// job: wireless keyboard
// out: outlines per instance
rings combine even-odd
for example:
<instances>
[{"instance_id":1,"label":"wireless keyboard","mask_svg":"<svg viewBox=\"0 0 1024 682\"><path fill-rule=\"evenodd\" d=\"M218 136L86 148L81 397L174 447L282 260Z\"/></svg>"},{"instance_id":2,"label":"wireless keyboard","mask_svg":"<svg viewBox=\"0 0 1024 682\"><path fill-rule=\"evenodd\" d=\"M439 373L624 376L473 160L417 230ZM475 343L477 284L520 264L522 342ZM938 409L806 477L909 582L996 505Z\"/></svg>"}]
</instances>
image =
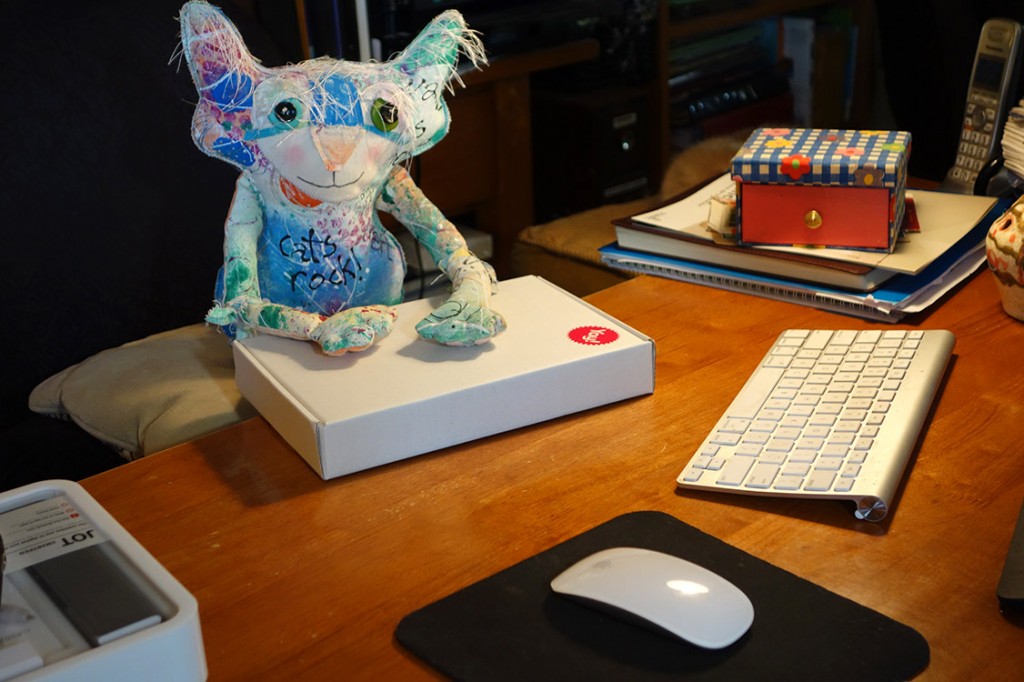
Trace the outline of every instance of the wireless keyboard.
<instances>
[{"instance_id":1,"label":"wireless keyboard","mask_svg":"<svg viewBox=\"0 0 1024 682\"><path fill-rule=\"evenodd\" d=\"M855 501L857 518L879 522L887 513L952 353L954 334L944 330L788 330L781 334L677 479L680 487L745 494Z\"/></svg>"}]
</instances>

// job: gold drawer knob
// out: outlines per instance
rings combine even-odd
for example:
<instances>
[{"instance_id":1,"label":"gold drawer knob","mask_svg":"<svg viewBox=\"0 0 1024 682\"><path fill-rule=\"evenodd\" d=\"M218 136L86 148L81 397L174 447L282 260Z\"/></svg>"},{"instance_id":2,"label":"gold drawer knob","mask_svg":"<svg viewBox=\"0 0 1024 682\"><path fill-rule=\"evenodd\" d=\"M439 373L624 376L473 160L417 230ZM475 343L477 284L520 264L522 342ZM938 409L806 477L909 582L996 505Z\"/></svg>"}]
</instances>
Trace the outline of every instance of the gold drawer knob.
<instances>
[{"instance_id":1,"label":"gold drawer knob","mask_svg":"<svg viewBox=\"0 0 1024 682\"><path fill-rule=\"evenodd\" d=\"M805 214L804 219L805 225L810 229L818 229L822 224L823 220L821 214L813 209Z\"/></svg>"}]
</instances>

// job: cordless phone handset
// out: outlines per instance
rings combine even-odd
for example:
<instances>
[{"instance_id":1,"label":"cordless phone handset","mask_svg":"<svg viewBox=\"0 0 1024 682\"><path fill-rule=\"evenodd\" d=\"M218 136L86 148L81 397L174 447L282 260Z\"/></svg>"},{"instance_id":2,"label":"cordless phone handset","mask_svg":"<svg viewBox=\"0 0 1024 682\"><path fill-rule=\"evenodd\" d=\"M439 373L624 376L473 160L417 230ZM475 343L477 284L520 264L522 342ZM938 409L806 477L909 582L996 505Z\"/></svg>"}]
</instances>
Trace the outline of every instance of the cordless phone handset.
<instances>
[{"instance_id":1,"label":"cordless phone handset","mask_svg":"<svg viewBox=\"0 0 1024 682\"><path fill-rule=\"evenodd\" d=\"M1020 74L1022 31L1021 24L1011 20L995 18L984 22L975 57L969 84L961 133L955 162L940 187L944 191L973 194L979 175L1000 153L1001 132L1009 109L1014 103L1018 89Z\"/></svg>"}]
</instances>

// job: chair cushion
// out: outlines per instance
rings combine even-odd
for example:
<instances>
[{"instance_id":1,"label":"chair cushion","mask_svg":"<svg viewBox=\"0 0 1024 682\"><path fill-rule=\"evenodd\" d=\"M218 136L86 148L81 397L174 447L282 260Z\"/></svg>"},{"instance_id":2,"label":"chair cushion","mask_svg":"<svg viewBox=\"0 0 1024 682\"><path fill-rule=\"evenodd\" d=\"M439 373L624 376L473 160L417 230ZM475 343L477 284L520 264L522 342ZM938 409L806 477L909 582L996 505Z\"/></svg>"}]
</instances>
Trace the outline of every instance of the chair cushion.
<instances>
[{"instance_id":1,"label":"chair cushion","mask_svg":"<svg viewBox=\"0 0 1024 682\"><path fill-rule=\"evenodd\" d=\"M155 335L101 352L46 379L33 390L29 398L29 408L38 413L73 421L90 434L113 447L126 459L135 459L209 433L255 415L257 411L240 395L234 380L234 366L229 340L209 325L195 324Z\"/></svg>"}]
</instances>

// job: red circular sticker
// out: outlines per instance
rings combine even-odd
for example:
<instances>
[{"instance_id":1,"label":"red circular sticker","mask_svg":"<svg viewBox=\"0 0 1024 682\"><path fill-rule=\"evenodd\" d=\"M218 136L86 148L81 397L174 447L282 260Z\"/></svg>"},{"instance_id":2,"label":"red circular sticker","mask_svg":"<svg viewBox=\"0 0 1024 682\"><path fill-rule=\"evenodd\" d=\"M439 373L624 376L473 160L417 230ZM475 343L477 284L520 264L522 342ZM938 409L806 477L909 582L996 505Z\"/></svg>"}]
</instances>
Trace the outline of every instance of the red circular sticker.
<instances>
[{"instance_id":1,"label":"red circular sticker","mask_svg":"<svg viewBox=\"0 0 1024 682\"><path fill-rule=\"evenodd\" d=\"M583 326L572 329L568 334L569 338L573 341L585 345L603 345L614 342L619 336L617 332L609 328L597 326Z\"/></svg>"}]
</instances>

